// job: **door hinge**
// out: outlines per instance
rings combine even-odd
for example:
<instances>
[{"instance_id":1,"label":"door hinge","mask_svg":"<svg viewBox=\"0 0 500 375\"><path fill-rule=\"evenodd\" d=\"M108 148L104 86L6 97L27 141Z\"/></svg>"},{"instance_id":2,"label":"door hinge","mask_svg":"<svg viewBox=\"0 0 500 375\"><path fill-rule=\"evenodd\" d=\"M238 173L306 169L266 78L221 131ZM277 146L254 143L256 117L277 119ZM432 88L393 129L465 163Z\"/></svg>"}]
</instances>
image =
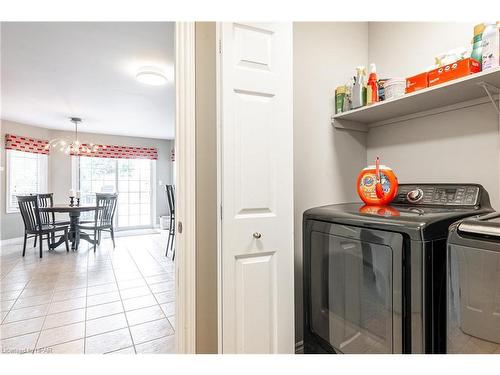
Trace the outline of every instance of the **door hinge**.
<instances>
[{"instance_id":1,"label":"door hinge","mask_svg":"<svg viewBox=\"0 0 500 375\"><path fill-rule=\"evenodd\" d=\"M219 54L223 53L222 52L222 43L220 38L218 42Z\"/></svg>"},{"instance_id":2,"label":"door hinge","mask_svg":"<svg viewBox=\"0 0 500 375\"><path fill-rule=\"evenodd\" d=\"M222 222L223 214L223 207L221 203L220 208L220 216Z\"/></svg>"}]
</instances>

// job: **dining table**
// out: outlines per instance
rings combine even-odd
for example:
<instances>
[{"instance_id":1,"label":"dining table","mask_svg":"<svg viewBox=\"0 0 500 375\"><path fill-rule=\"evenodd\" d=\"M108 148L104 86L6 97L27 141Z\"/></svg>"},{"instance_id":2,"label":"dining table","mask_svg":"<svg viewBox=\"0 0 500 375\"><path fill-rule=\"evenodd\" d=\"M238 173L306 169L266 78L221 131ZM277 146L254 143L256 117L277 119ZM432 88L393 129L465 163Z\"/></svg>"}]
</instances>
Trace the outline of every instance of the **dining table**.
<instances>
[{"instance_id":1,"label":"dining table","mask_svg":"<svg viewBox=\"0 0 500 375\"><path fill-rule=\"evenodd\" d=\"M40 212L59 213L68 213L70 220L69 239L71 243L71 248L74 252L78 248L79 242L81 239L85 240L93 245L96 240L91 238L87 233L80 231L79 227L80 219L82 213L85 212L101 210L103 208L96 205L80 205L58 204L54 204L53 206L43 207L39 207ZM64 242L64 238L62 236L59 240L50 244L50 248L53 249L57 247Z\"/></svg>"}]
</instances>

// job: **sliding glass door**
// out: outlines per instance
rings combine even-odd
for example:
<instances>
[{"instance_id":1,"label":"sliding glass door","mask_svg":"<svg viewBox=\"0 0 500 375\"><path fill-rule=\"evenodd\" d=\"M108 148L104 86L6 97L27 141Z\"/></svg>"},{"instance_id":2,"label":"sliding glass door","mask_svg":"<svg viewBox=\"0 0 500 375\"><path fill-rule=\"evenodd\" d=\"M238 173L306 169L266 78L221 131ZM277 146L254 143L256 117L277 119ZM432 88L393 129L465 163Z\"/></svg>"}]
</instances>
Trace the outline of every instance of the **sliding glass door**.
<instances>
[{"instance_id":1,"label":"sliding glass door","mask_svg":"<svg viewBox=\"0 0 500 375\"><path fill-rule=\"evenodd\" d=\"M81 191L83 204L90 204L95 202L95 193L118 193L118 202L115 218L117 229L151 227L153 222L152 216L153 212L153 168L155 161L146 159L115 159L79 156L75 158L74 164L78 171L77 176L78 183L77 188Z\"/></svg>"}]
</instances>

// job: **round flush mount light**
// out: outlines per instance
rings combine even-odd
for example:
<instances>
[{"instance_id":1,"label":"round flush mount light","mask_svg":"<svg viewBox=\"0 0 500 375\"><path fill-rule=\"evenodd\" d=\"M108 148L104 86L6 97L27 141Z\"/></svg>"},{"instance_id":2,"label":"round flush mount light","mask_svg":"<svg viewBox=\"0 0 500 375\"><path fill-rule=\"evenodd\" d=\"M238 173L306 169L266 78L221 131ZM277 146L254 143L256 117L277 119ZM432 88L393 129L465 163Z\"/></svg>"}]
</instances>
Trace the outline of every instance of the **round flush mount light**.
<instances>
[{"instance_id":1,"label":"round flush mount light","mask_svg":"<svg viewBox=\"0 0 500 375\"><path fill-rule=\"evenodd\" d=\"M136 79L140 82L145 84L157 86L163 85L167 83L167 79L164 73L160 69L153 67L144 67L138 70L136 75Z\"/></svg>"}]
</instances>

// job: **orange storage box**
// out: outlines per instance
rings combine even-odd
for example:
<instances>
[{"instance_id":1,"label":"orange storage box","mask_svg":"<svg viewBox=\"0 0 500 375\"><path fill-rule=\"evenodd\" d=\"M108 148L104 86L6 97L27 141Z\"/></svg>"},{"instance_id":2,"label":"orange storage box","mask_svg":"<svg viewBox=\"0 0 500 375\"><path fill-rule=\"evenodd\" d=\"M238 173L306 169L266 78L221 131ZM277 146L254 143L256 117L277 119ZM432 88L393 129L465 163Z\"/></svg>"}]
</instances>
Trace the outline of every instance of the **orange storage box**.
<instances>
[{"instance_id":1,"label":"orange storage box","mask_svg":"<svg viewBox=\"0 0 500 375\"><path fill-rule=\"evenodd\" d=\"M410 77L406 79L406 87L405 91L407 94L413 92L423 89L428 87L428 72L426 72Z\"/></svg>"},{"instance_id":2,"label":"orange storage box","mask_svg":"<svg viewBox=\"0 0 500 375\"><path fill-rule=\"evenodd\" d=\"M482 71L480 63L476 60L471 58L467 58L434 70L430 71L428 74L428 78L429 86L433 86L475 73Z\"/></svg>"}]
</instances>

